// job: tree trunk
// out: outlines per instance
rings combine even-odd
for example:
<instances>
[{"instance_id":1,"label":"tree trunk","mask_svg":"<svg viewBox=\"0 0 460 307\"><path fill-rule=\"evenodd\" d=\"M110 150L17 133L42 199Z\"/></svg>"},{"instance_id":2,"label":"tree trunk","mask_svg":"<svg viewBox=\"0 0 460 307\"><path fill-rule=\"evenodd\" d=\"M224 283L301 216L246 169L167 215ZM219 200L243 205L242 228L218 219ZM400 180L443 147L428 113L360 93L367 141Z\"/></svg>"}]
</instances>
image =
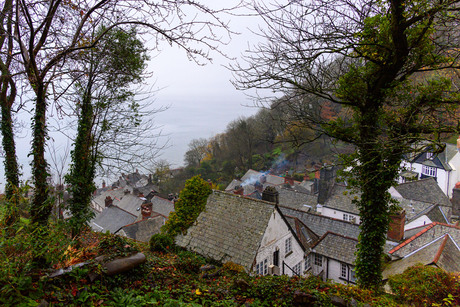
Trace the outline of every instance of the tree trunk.
<instances>
[{"instance_id":1,"label":"tree trunk","mask_svg":"<svg viewBox=\"0 0 460 307\"><path fill-rule=\"evenodd\" d=\"M73 164L70 171L67 181L71 184L71 192L72 196L70 200L70 209L72 216L70 222L73 237L79 234L81 230L88 222L92 216L92 212L90 209L90 202L92 193L94 189L95 164L96 162L92 151L93 139L92 130L93 108L91 100L91 85L89 84L82 103L81 115L78 122L78 130L74 149L72 155ZM93 82L90 79L89 83Z\"/></svg>"},{"instance_id":2,"label":"tree trunk","mask_svg":"<svg viewBox=\"0 0 460 307\"><path fill-rule=\"evenodd\" d=\"M48 174L47 169L47 163L44 156L45 148L45 140L47 135L46 120L46 110L47 106L46 99L46 93L45 86L40 82L35 83L36 91L36 97L35 112L33 124L33 135L32 148L33 154L32 169L34 188L34 197L31 206L31 217L32 223L36 223L43 226L47 224L52 210L52 202L48 199L49 197L47 181Z\"/></svg>"},{"instance_id":3,"label":"tree trunk","mask_svg":"<svg viewBox=\"0 0 460 307\"><path fill-rule=\"evenodd\" d=\"M2 121L1 125L2 141L3 148L5 155L4 166L5 164L5 174L6 180L5 191L7 211L4 221L6 225L10 226L16 223L19 218L19 212L18 208L19 202L19 196L16 190L18 188L19 184L18 166L16 154L11 111L11 106L14 99L13 97L7 97L6 92L8 86L6 81L2 84L1 103L1 109Z\"/></svg>"}]
</instances>

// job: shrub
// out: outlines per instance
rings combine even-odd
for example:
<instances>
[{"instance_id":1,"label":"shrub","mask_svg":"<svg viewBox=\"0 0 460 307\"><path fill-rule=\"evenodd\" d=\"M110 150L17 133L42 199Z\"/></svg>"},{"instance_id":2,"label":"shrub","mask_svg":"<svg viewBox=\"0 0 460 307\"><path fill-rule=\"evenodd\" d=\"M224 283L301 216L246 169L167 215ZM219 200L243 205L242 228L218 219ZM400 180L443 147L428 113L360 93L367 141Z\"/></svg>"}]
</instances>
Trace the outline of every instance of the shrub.
<instances>
[{"instance_id":1,"label":"shrub","mask_svg":"<svg viewBox=\"0 0 460 307\"><path fill-rule=\"evenodd\" d=\"M151 238L149 242L149 246L151 251L162 252L166 252L170 251L175 250L175 246L174 241L172 237L166 234L164 234L158 233L160 234L154 234Z\"/></svg>"},{"instance_id":2,"label":"shrub","mask_svg":"<svg viewBox=\"0 0 460 307\"><path fill-rule=\"evenodd\" d=\"M245 272L245 271L244 267L240 265L230 261L223 264L223 269L229 272L236 273L241 273Z\"/></svg>"},{"instance_id":3,"label":"shrub","mask_svg":"<svg viewBox=\"0 0 460 307\"><path fill-rule=\"evenodd\" d=\"M180 270L187 273L197 273L199 272L201 267L206 264L206 259L201 256L189 251L181 251L177 253L177 257L174 265L176 269Z\"/></svg>"},{"instance_id":4,"label":"shrub","mask_svg":"<svg viewBox=\"0 0 460 307\"><path fill-rule=\"evenodd\" d=\"M185 233L189 227L193 224L199 215L205 208L207 199L212 192L211 186L198 175L186 181L184 189L180 193L178 201L175 204L175 211L171 212L166 223L162 228L162 231L172 236L182 233Z\"/></svg>"},{"instance_id":5,"label":"shrub","mask_svg":"<svg viewBox=\"0 0 460 307\"><path fill-rule=\"evenodd\" d=\"M127 238L120 236L111 234L107 232L107 233L103 234L101 239L98 245L98 249L99 253L108 256L107 260L112 259L118 257L125 257L134 254L140 250L131 242Z\"/></svg>"},{"instance_id":6,"label":"shrub","mask_svg":"<svg viewBox=\"0 0 460 307\"><path fill-rule=\"evenodd\" d=\"M390 277L388 283L392 290L399 298L403 302L416 305L431 305L438 302L441 302L451 294L456 297L459 297L460 293L460 282L456 279L454 275L447 272L439 268L419 264L405 270L402 274L398 274Z\"/></svg>"}]
</instances>

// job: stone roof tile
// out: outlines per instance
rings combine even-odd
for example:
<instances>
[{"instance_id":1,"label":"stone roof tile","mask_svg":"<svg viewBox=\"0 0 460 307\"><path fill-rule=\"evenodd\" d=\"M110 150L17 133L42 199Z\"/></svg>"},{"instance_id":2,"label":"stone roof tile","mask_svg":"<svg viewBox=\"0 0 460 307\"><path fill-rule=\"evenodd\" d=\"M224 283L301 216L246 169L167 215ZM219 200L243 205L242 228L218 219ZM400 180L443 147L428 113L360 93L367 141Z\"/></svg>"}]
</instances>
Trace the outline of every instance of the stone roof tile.
<instances>
[{"instance_id":1,"label":"stone roof tile","mask_svg":"<svg viewBox=\"0 0 460 307\"><path fill-rule=\"evenodd\" d=\"M232 261L241 265L248 271L250 271L257 252L271 216L276 209L274 205L264 201L256 200L229 193L217 191L214 191L208 198L205 210L199 215L194 225L190 227L186 235L180 235L175 239L178 245L194 251L204 256L223 262Z\"/></svg>"}]
</instances>

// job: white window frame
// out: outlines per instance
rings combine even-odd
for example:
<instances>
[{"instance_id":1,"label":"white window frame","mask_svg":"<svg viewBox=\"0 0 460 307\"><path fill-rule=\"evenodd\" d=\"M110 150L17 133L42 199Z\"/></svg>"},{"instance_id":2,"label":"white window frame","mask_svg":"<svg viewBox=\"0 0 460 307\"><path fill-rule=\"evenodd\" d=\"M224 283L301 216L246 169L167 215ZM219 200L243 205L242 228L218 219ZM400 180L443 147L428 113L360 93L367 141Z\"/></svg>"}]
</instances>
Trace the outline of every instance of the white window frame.
<instances>
[{"instance_id":1,"label":"white window frame","mask_svg":"<svg viewBox=\"0 0 460 307\"><path fill-rule=\"evenodd\" d=\"M315 255L314 260L314 265L317 266L322 267L323 261L321 260L323 260L321 255L317 254L313 254Z\"/></svg>"},{"instance_id":2,"label":"white window frame","mask_svg":"<svg viewBox=\"0 0 460 307\"><path fill-rule=\"evenodd\" d=\"M343 214L343 220L346 221L351 221L351 215L344 213Z\"/></svg>"},{"instance_id":3,"label":"white window frame","mask_svg":"<svg viewBox=\"0 0 460 307\"><path fill-rule=\"evenodd\" d=\"M301 275L302 263L302 261L300 262L295 265L294 264L293 270L295 274L300 275Z\"/></svg>"},{"instance_id":4,"label":"white window frame","mask_svg":"<svg viewBox=\"0 0 460 307\"><path fill-rule=\"evenodd\" d=\"M311 268L311 260L310 255L312 254L309 254L309 256L308 254L304 260L304 264L305 270L307 270Z\"/></svg>"},{"instance_id":5,"label":"white window frame","mask_svg":"<svg viewBox=\"0 0 460 307\"><path fill-rule=\"evenodd\" d=\"M426 152L426 158L430 160L432 160L434 158L434 154L431 152Z\"/></svg>"},{"instance_id":6,"label":"white window frame","mask_svg":"<svg viewBox=\"0 0 460 307\"><path fill-rule=\"evenodd\" d=\"M436 170L438 170L434 167L423 165L422 166L422 174L428 176L432 177L436 177Z\"/></svg>"},{"instance_id":7,"label":"white window frame","mask_svg":"<svg viewBox=\"0 0 460 307\"><path fill-rule=\"evenodd\" d=\"M257 274L262 275L267 275L268 273L268 259L264 259L264 260L256 264L256 270Z\"/></svg>"},{"instance_id":8,"label":"white window frame","mask_svg":"<svg viewBox=\"0 0 460 307\"><path fill-rule=\"evenodd\" d=\"M346 264L344 263L340 263L341 265L341 269L340 273L341 271L340 275L341 277L347 279L348 268Z\"/></svg>"},{"instance_id":9,"label":"white window frame","mask_svg":"<svg viewBox=\"0 0 460 307\"><path fill-rule=\"evenodd\" d=\"M290 237L285 240L285 254L287 254L291 252L292 252L292 237Z\"/></svg>"}]
</instances>

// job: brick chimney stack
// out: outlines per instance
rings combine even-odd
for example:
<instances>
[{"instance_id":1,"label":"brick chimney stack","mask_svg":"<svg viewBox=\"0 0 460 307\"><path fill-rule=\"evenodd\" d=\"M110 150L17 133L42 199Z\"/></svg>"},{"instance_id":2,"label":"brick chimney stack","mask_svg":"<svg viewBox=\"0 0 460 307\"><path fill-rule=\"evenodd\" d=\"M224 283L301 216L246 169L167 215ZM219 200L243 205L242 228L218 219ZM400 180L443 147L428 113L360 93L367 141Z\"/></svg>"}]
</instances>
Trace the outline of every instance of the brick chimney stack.
<instances>
[{"instance_id":1,"label":"brick chimney stack","mask_svg":"<svg viewBox=\"0 0 460 307\"><path fill-rule=\"evenodd\" d=\"M452 193L452 197L451 201L452 205L452 214L458 216L460 215L460 182L458 182L453 189Z\"/></svg>"},{"instance_id":2,"label":"brick chimney stack","mask_svg":"<svg viewBox=\"0 0 460 307\"><path fill-rule=\"evenodd\" d=\"M244 194L244 188L240 185L238 185L234 187L233 193L239 195L243 196Z\"/></svg>"},{"instance_id":3,"label":"brick chimney stack","mask_svg":"<svg viewBox=\"0 0 460 307\"><path fill-rule=\"evenodd\" d=\"M141 205L141 209L142 219L146 219L150 217L152 213L153 205L151 202L148 202Z\"/></svg>"},{"instance_id":4,"label":"brick chimney stack","mask_svg":"<svg viewBox=\"0 0 460 307\"><path fill-rule=\"evenodd\" d=\"M406 213L405 210L402 210L396 214L390 215L390 219L389 228L387 235L388 239L396 241L401 241L404 237L404 229Z\"/></svg>"},{"instance_id":5,"label":"brick chimney stack","mask_svg":"<svg viewBox=\"0 0 460 307\"><path fill-rule=\"evenodd\" d=\"M113 205L113 199L109 196L108 195L105 199L105 207L109 207Z\"/></svg>"},{"instance_id":6,"label":"brick chimney stack","mask_svg":"<svg viewBox=\"0 0 460 307\"><path fill-rule=\"evenodd\" d=\"M104 179L102 182L102 188L106 188L106 183Z\"/></svg>"}]
</instances>

